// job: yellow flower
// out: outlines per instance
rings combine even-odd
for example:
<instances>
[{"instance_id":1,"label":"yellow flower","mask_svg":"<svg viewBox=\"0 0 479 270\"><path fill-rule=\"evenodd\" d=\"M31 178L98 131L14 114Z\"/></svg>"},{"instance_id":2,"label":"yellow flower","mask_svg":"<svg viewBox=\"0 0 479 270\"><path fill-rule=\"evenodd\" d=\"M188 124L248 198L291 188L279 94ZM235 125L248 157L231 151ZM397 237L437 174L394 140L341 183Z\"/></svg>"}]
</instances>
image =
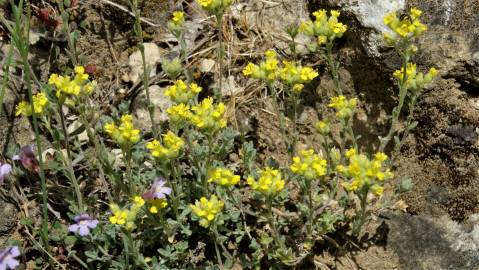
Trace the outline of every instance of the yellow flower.
<instances>
[{"instance_id":1,"label":"yellow flower","mask_svg":"<svg viewBox=\"0 0 479 270\"><path fill-rule=\"evenodd\" d=\"M325 175L326 175L327 171L327 161L321 158L319 155L315 154L313 149L301 151L299 156L293 157L293 163L290 167L291 171L296 174L304 177L308 180L313 180Z\"/></svg>"},{"instance_id":2,"label":"yellow flower","mask_svg":"<svg viewBox=\"0 0 479 270\"><path fill-rule=\"evenodd\" d=\"M338 22L338 17L340 16L340 12L336 10L331 10L329 18L325 10L320 10L313 13L315 17L314 21L309 20L300 24L299 31L308 36L315 37L317 38L318 45L323 45L334 40L343 36L347 29L347 26L340 22Z\"/></svg>"},{"instance_id":3,"label":"yellow flower","mask_svg":"<svg viewBox=\"0 0 479 270\"><path fill-rule=\"evenodd\" d=\"M120 145L123 146L131 145L139 141L140 137L140 130L134 128L132 121L132 116L128 114L121 117L119 126L112 122L104 125L104 131L114 140Z\"/></svg>"},{"instance_id":4,"label":"yellow flower","mask_svg":"<svg viewBox=\"0 0 479 270\"><path fill-rule=\"evenodd\" d=\"M116 204L111 204L110 207L112 214L109 218L110 223L123 226L129 230L133 230L135 227L135 222L137 215L141 208L145 203L142 197L136 195L133 199L131 207L128 209L122 209Z\"/></svg>"},{"instance_id":5,"label":"yellow flower","mask_svg":"<svg viewBox=\"0 0 479 270\"><path fill-rule=\"evenodd\" d=\"M172 21L177 24L182 24L184 21L184 12L180 11L175 11L177 12L173 12L173 16Z\"/></svg>"},{"instance_id":6,"label":"yellow flower","mask_svg":"<svg viewBox=\"0 0 479 270\"><path fill-rule=\"evenodd\" d=\"M389 45L394 45L398 42L403 39L409 39L417 37L427 30L427 26L420 22L419 18L421 17L422 11L416 8L412 8L409 15L402 18L398 18L394 12L389 13L385 16L383 20L385 25L391 30L392 35L388 33L384 36Z\"/></svg>"},{"instance_id":7,"label":"yellow flower","mask_svg":"<svg viewBox=\"0 0 479 270\"><path fill-rule=\"evenodd\" d=\"M275 196L279 192L284 189L285 182L282 178L280 170L273 169L267 166L264 170L260 171L260 178L256 181L252 176L248 177L247 181L248 185L250 185L253 190L257 191L266 196L271 197Z\"/></svg>"},{"instance_id":8,"label":"yellow flower","mask_svg":"<svg viewBox=\"0 0 479 270\"><path fill-rule=\"evenodd\" d=\"M292 87L295 92L301 92L304 86L303 84L311 81L318 76L318 73L309 67L296 66L293 62L283 61L284 67L279 71L279 75L282 80L287 84Z\"/></svg>"},{"instance_id":9,"label":"yellow flower","mask_svg":"<svg viewBox=\"0 0 479 270\"><path fill-rule=\"evenodd\" d=\"M332 97L330 102L328 106L335 109L336 111L336 116L343 119L351 117L353 115L356 108L357 102L356 98L352 98L348 100L347 100L345 96L341 95L336 97Z\"/></svg>"},{"instance_id":10,"label":"yellow flower","mask_svg":"<svg viewBox=\"0 0 479 270\"><path fill-rule=\"evenodd\" d=\"M184 141L180 137L176 136L173 132L169 131L163 135L163 146L159 141L155 140L147 143L146 146L151 152L152 156L162 161L168 161L178 157L184 145Z\"/></svg>"},{"instance_id":11,"label":"yellow flower","mask_svg":"<svg viewBox=\"0 0 479 270\"><path fill-rule=\"evenodd\" d=\"M160 209L163 209L167 207L168 205L168 201L167 203L166 199L151 199L153 200L148 200L147 202L149 205L149 209L148 207L149 212L154 214L158 213Z\"/></svg>"},{"instance_id":12,"label":"yellow flower","mask_svg":"<svg viewBox=\"0 0 479 270\"><path fill-rule=\"evenodd\" d=\"M230 6L233 0L197 0L201 7L215 14L222 14L226 8Z\"/></svg>"},{"instance_id":13,"label":"yellow flower","mask_svg":"<svg viewBox=\"0 0 479 270\"><path fill-rule=\"evenodd\" d=\"M432 82L433 78L437 75L437 71L435 68L431 68L428 73L425 74L417 71L416 64L412 63L408 63L406 70L406 79L404 82L404 68L397 70L393 74L393 76L396 77L400 84L402 84L406 89L417 90L424 88L427 85Z\"/></svg>"},{"instance_id":14,"label":"yellow flower","mask_svg":"<svg viewBox=\"0 0 479 270\"><path fill-rule=\"evenodd\" d=\"M240 181L240 177L239 175L235 175L231 170L224 168L216 168L210 172L210 177L207 182L213 182L222 186L231 186L235 185Z\"/></svg>"},{"instance_id":15,"label":"yellow flower","mask_svg":"<svg viewBox=\"0 0 479 270\"><path fill-rule=\"evenodd\" d=\"M225 204L217 198L216 195L212 195L209 200L205 197L202 197L199 201L197 200L194 205L190 203L191 212L200 219L199 224L206 228L213 222L216 217L222 210Z\"/></svg>"},{"instance_id":16,"label":"yellow flower","mask_svg":"<svg viewBox=\"0 0 479 270\"><path fill-rule=\"evenodd\" d=\"M167 114L168 112L170 122L174 123L175 124L181 124L185 121L189 120L191 116L190 106L186 104L182 103L175 105L167 109Z\"/></svg>"},{"instance_id":17,"label":"yellow flower","mask_svg":"<svg viewBox=\"0 0 479 270\"><path fill-rule=\"evenodd\" d=\"M15 115L17 116L22 115L27 117L30 116L34 113L38 115L42 114L46 109L49 103L49 102L45 94L46 93L41 92L32 96L33 104L33 113L32 112L31 104L25 101L21 101L16 107L16 111Z\"/></svg>"},{"instance_id":18,"label":"yellow flower","mask_svg":"<svg viewBox=\"0 0 479 270\"><path fill-rule=\"evenodd\" d=\"M318 121L315 125L316 130L321 134L325 135L326 134L330 133L331 130L330 123L329 121Z\"/></svg>"},{"instance_id":19,"label":"yellow flower","mask_svg":"<svg viewBox=\"0 0 479 270\"><path fill-rule=\"evenodd\" d=\"M189 121L198 128L208 133L213 133L227 126L227 122L225 118L224 119L225 105L221 103L214 105L211 97L205 99L198 105L191 108L192 113L189 119Z\"/></svg>"},{"instance_id":20,"label":"yellow flower","mask_svg":"<svg viewBox=\"0 0 479 270\"><path fill-rule=\"evenodd\" d=\"M267 81L269 83L273 82L278 76L279 68L278 66L279 62L277 58L276 52L272 50L267 50L265 53L265 60L258 65L252 63L248 63L247 65L243 70L243 74L253 78Z\"/></svg>"},{"instance_id":21,"label":"yellow flower","mask_svg":"<svg viewBox=\"0 0 479 270\"><path fill-rule=\"evenodd\" d=\"M386 168L384 162L388 159L387 155L381 152L377 152L372 160L363 154L359 154L356 149L352 148L347 151L345 155L348 159L348 166L339 165L336 169L338 173L352 180L341 184L349 191L354 192L366 188L378 196L381 195L384 190L382 186L384 181L393 178L393 175L389 168Z\"/></svg>"},{"instance_id":22,"label":"yellow flower","mask_svg":"<svg viewBox=\"0 0 479 270\"><path fill-rule=\"evenodd\" d=\"M196 97L198 93L202 91L202 88L197 85L196 83L192 83L188 86L185 82L181 80L177 80L174 84L166 89L165 94L167 96L175 103L186 103Z\"/></svg>"},{"instance_id":23,"label":"yellow flower","mask_svg":"<svg viewBox=\"0 0 479 270\"><path fill-rule=\"evenodd\" d=\"M75 74L72 80L69 76L63 76L53 73L50 77L48 81L49 85L55 86L56 92L56 96L59 98L64 98L69 95L74 96L83 96L90 95L93 91L96 86L96 81L89 81L89 75L85 73L85 68L82 66L76 66L74 69Z\"/></svg>"}]
</instances>

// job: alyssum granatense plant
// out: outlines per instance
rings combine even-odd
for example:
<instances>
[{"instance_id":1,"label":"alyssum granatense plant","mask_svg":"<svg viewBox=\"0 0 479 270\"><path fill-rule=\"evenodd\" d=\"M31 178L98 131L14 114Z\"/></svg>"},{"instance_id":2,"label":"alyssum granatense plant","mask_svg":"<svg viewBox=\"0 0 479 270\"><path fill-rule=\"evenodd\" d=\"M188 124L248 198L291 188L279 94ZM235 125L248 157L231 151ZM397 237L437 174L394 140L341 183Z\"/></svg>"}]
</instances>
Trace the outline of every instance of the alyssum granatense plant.
<instances>
[{"instance_id":1,"label":"alyssum granatense plant","mask_svg":"<svg viewBox=\"0 0 479 270\"><path fill-rule=\"evenodd\" d=\"M390 158L384 152L389 141L399 132L395 129L404 103L408 106L407 126L397 147L413 126L412 113L422 88L429 84L436 73L434 68L424 75L409 60L417 50L412 41L427 28L418 20L422 12L413 8L408 18L401 19L392 14L386 15L385 22L393 32L384 35L388 44L395 47L403 58L404 66L393 74L399 86L399 103L392 113L392 126L376 153L365 153L353 130L354 115L361 100L343 95L338 71L340 63L334 59L333 48L335 41L343 36L347 28L339 19L340 12L320 10L314 13L315 20L302 23L297 30L313 38L308 47L325 58L335 84L336 95L330 98L327 110L331 110L331 118L323 117L314 127L321 140L321 148L308 145L303 149L296 149L300 139L297 130L297 105L301 103L301 94L319 75L315 68L306 66L300 62L282 59L272 50L265 51L265 59L258 64L250 63L242 70L244 75L264 82L273 99L283 140L292 161L282 167L274 164L257 164L255 157L256 150L252 142L243 143L238 162L228 161L238 132L227 126L226 105L203 93L207 92L182 66L187 65L188 51L182 41L186 17L181 11L175 12L168 26L180 42L180 57L162 63L163 69L171 80L164 92L173 105L166 110L169 120L161 126L151 121L153 132L142 132L126 105L121 105L108 116L97 115L92 96L97 84L79 64L61 74L51 73L49 80L33 91L28 60L28 43L20 23L21 10L11 1L19 23L8 24L11 37L24 62L29 99L16 105L16 114L33 119L38 137L41 126L54 140L55 155L50 159L48 168L43 166L42 153L26 147L18 157L26 169L38 157L41 175L44 211L40 248L61 268L67 269L51 255L48 244L60 245L68 251L67 260L83 269L231 269L235 264L250 269L293 267L305 260L337 230L347 234L351 241L355 241L374 212L382 209L385 204L376 203L384 198L383 194L395 192ZM69 204L69 212L58 214L71 221L68 225L48 221L45 171L56 180L68 179L72 191L63 195ZM225 11L233 1L198 0L199 5L215 15L220 29ZM0 267L14 269L19 263L20 249L14 244L0 250ZM83 145L70 129L62 108L66 108L79 120L89 141ZM18 167L2 162L0 168L0 188L20 171ZM105 198L84 186L93 179L100 179L107 189ZM131 5L135 15L135 29L142 51L141 26L137 2L132 0ZM150 82L148 69L144 63L143 85L147 90ZM287 100L281 110L279 90L285 91ZM286 131L287 116L292 120L292 131ZM291 189L300 190L293 201ZM84 166L88 172L76 169ZM52 230L52 238L45 233ZM154 111L149 101L149 112Z\"/></svg>"}]
</instances>

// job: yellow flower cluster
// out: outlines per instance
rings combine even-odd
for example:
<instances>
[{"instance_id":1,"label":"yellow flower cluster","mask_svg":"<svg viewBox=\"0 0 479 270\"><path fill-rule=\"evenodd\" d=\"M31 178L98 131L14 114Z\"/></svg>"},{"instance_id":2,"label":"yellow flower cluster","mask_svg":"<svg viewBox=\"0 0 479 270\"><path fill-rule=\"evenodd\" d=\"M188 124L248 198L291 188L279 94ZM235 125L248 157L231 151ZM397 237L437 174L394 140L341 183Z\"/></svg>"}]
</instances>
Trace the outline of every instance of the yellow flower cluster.
<instances>
[{"instance_id":1,"label":"yellow flower cluster","mask_svg":"<svg viewBox=\"0 0 479 270\"><path fill-rule=\"evenodd\" d=\"M208 180L209 183L213 182L219 185L224 186L231 186L235 185L240 181L240 177L239 175L235 175L231 170L224 168L216 168L210 172L210 177Z\"/></svg>"},{"instance_id":2,"label":"yellow flower cluster","mask_svg":"<svg viewBox=\"0 0 479 270\"><path fill-rule=\"evenodd\" d=\"M56 90L56 96L59 98L64 98L67 96L83 96L90 95L96 87L96 81L89 81L89 75L85 73L85 68L82 66L76 66L74 69L75 75L73 79L68 76L63 76L56 74L51 74L47 84L55 86Z\"/></svg>"},{"instance_id":3,"label":"yellow flower cluster","mask_svg":"<svg viewBox=\"0 0 479 270\"><path fill-rule=\"evenodd\" d=\"M417 72L416 64L412 63L408 63L406 70L406 80L404 83L404 88L409 89L415 90L420 89L430 83L437 74L437 70L435 68L431 68L428 73L425 74L421 72ZM402 81L404 77L404 68L399 69L401 70L396 70L393 75L395 77L400 81Z\"/></svg>"},{"instance_id":4,"label":"yellow flower cluster","mask_svg":"<svg viewBox=\"0 0 479 270\"><path fill-rule=\"evenodd\" d=\"M173 16L172 20L175 24L179 25L183 24L184 20L184 12L180 11L175 11L177 12L173 12Z\"/></svg>"},{"instance_id":5,"label":"yellow flower cluster","mask_svg":"<svg viewBox=\"0 0 479 270\"><path fill-rule=\"evenodd\" d=\"M134 144L140 140L140 130L135 128L132 122L132 116L128 114L121 116L119 127L114 122L108 123L104 125L104 131L114 140L120 145L123 146Z\"/></svg>"},{"instance_id":6,"label":"yellow flower cluster","mask_svg":"<svg viewBox=\"0 0 479 270\"><path fill-rule=\"evenodd\" d=\"M387 14L384 18L384 23L391 29L393 33L384 33L384 37L387 42L391 45L395 45L399 40L404 39L409 39L417 37L427 30L427 26L425 24L421 23L419 19L422 14L422 11L416 8L411 8L409 15L401 18L397 17L396 13L392 12Z\"/></svg>"},{"instance_id":7,"label":"yellow flower cluster","mask_svg":"<svg viewBox=\"0 0 479 270\"><path fill-rule=\"evenodd\" d=\"M247 181L248 185L250 185L252 189L257 191L268 197L273 197L284 188L285 182L282 178L280 170L273 169L267 166L264 170L260 171L260 178L256 181L252 176L248 177Z\"/></svg>"},{"instance_id":8,"label":"yellow flower cluster","mask_svg":"<svg viewBox=\"0 0 479 270\"><path fill-rule=\"evenodd\" d=\"M212 195L209 200L205 197L203 197L198 201L197 199L194 204L189 204L193 214L197 216L200 219L199 224L206 228L213 222L216 217L222 210L225 204L215 196L217 195Z\"/></svg>"},{"instance_id":9,"label":"yellow flower cluster","mask_svg":"<svg viewBox=\"0 0 479 270\"><path fill-rule=\"evenodd\" d=\"M146 202L139 196L135 196L133 199L133 205L128 209L122 209L116 204L110 204L110 208L113 215L109 217L109 221L113 224L125 226L129 230L133 230L135 227L135 223L136 217L138 213L141 208Z\"/></svg>"},{"instance_id":10,"label":"yellow flower cluster","mask_svg":"<svg viewBox=\"0 0 479 270\"><path fill-rule=\"evenodd\" d=\"M197 0L201 7L215 14L221 13L225 12L223 11L232 4L233 0Z\"/></svg>"},{"instance_id":11,"label":"yellow flower cluster","mask_svg":"<svg viewBox=\"0 0 479 270\"><path fill-rule=\"evenodd\" d=\"M191 99L195 98L198 93L202 91L202 88L197 85L196 83L192 83L188 86L183 80L177 80L174 84L166 89L165 94L167 96L175 103L188 103Z\"/></svg>"},{"instance_id":12,"label":"yellow flower cluster","mask_svg":"<svg viewBox=\"0 0 479 270\"><path fill-rule=\"evenodd\" d=\"M19 102L16 107L16 116L22 115L27 117L33 115L31 114L35 113L35 115L39 115L44 112L49 103L49 102L45 94L46 93L41 92L32 96L33 106L33 113L32 110L31 105L29 102L23 101Z\"/></svg>"},{"instance_id":13,"label":"yellow flower cluster","mask_svg":"<svg viewBox=\"0 0 479 270\"><path fill-rule=\"evenodd\" d=\"M295 63L287 61L283 61L284 66L279 72L279 76L287 85L291 86L294 91L298 93L301 92L304 87L304 84L311 81L319 75L315 70L309 67L304 67L295 65Z\"/></svg>"},{"instance_id":14,"label":"yellow flower cluster","mask_svg":"<svg viewBox=\"0 0 479 270\"><path fill-rule=\"evenodd\" d=\"M227 122L224 116L225 111L225 107L224 103L219 103L216 105L213 104L213 99L210 97L203 100L199 105L190 107L192 112L189 118L189 121L198 128L201 129L207 133L213 133L221 129L226 127Z\"/></svg>"},{"instance_id":15,"label":"yellow flower cluster","mask_svg":"<svg viewBox=\"0 0 479 270\"><path fill-rule=\"evenodd\" d=\"M308 149L310 150L305 150L301 151L299 156L293 157L293 163L290 167L291 171L296 174L302 176L308 180L313 180L325 175L326 175L327 171L327 161L316 154L313 149Z\"/></svg>"},{"instance_id":16,"label":"yellow flower cluster","mask_svg":"<svg viewBox=\"0 0 479 270\"><path fill-rule=\"evenodd\" d=\"M331 128L330 123L328 120L320 120L322 121L318 121L315 125L315 129L321 134L325 135L330 133L331 132Z\"/></svg>"},{"instance_id":17,"label":"yellow flower cluster","mask_svg":"<svg viewBox=\"0 0 479 270\"><path fill-rule=\"evenodd\" d=\"M356 98L346 99L346 97L342 95L336 97L332 97L328 106L335 109L336 111L336 116L342 119L349 118L353 115L356 108L357 103L357 99Z\"/></svg>"},{"instance_id":18,"label":"yellow flower cluster","mask_svg":"<svg viewBox=\"0 0 479 270\"><path fill-rule=\"evenodd\" d=\"M334 39L342 37L344 33L347 29L347 26L342 23L338 22L338 18L341 12L335 10L331 10L328 18L326 10L319 10L314 12L315 20L313 21L309 20L300 24L299 31L307 35L312 37L316 37L318 45L322 45L333 41Z\"/></svg>"},{"instance_id":19,"label":"yellow flower cluster","mask_svg":"<svg viewBox=\"0 0 479 270\"><path fill-rule=\"evenodd\" d=\"M169 131L163 135L163 145L158 140L154 139L153 141L147 143L146 146L151 152L152 156L162 161L167 161L178 157L184 145L184 141L180 137L176 136L173 132Z\"/></svg>"},{"instance_id":20,"label":"yellow flower cluster","mask_svg":"<svg viewBox=\"0 0 479 270\"><path fill-rule=\"evenodd\" d=\"M279 62L277 58L276 52L272 50L267 50L265 53L265 61L262 61L258 66L252 63L248 63L247 65L243 70L243 74L250 77L267 81L268 83L272 83L277 77L279 73L279 69L278 66Z\"/></svg>"},{"instance_id":21,"label":"yellow flower cluster","mask_svg":"<svg viewBox=\"0 0 479 270\"><path fill-rule=\"evenodd\" d=\"M168 206L168 203L166 199L153 199L151 200L147 200L148 205L148 211L153 214L157 214L161 208L162 210Z\"/></svg>"},{"instance_id":22,"label":"yellow flower cluster","mask_svg":"<svg viewBox=\"0 0 479 270\"><path fill-rule=\"evenodd\" d=\"M190 119L191 115L190 106L186 104L182 103L175 105L167 109L167 112L169 116L169 121L177 125L181 124Z\"/></svg>"},{"instance_id":23,"label":"yellow flower cluster","mask_svg":"<svg viewBox=\"0 0 479 270\"><path fill-rule=\"evenodd\" d=\"M170 31L176 36L178 37L181 33L183 25L185 21L184 16L184 12L180 11L175 11L174 13L173 11L173 16L171 20L171 21L168 22L167 26Z\"/></svg>"},{"instance_id":24,"label":"yellow flower cluster","mask_svg":"<svg viewBox=\"0 0 479 270\"><path fill-rule=\"evenodd\" d=\"M360 154L353 148L348 150L345 154L349 162L348 166L338 165L336 169L339 173L352 180L342 184L348 191L358 191L371 190L375 195L380 196L384 190L383 185L384 181L393 178L393 173L388 168L384 168L384 163L388 158L383 152L377 152L372 160L363 154Z\"/></svg>"}]
</instances>

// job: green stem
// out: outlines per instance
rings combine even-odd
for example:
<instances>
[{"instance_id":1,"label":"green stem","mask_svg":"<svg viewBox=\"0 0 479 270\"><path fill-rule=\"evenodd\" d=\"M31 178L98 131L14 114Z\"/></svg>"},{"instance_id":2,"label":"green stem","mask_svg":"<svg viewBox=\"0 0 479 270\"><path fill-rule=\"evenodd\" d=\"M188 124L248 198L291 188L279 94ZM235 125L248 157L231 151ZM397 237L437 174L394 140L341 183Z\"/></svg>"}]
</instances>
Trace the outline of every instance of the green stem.
<instances>
[{"instance_id":1,"label":"green stem","mask_svg":"<svg viewBox=\"0 0 479 270\"><path fill-rule=\"evenodd\" d=\"M286 136L286 132L284 120L284 115L281 111L279 105L277 101L278 95L276 89L272 84L268 84L268 88L271 92L273 94L273 98L272 99L274 108L278 116L282 138L285 145L287 151L289 152L289 141Z\"/></svg>"},{"instance_id":2,"label":"green stem","mask_svg":"<svg viewBox=\"0 0 479 270\"><path fill-rule=\"evenodd\" d=\"M224 268L222 260L220 251L218 245L218 235L216 221L215 221L212 227L212 229L214 236L214 243L216 255L220 269L223 270Z\"/></svg>"},{"instance_id":3,"label":"green stem","mask_svg":"<svg viewBox=\"0 0 479 270\"><path fill-rule=\"evenodd\" d=\"M69 55L73 65L76 66L78 65L78 61L77 56L78 56L74 40L72 38L72 33L70 29L69 20L69 16L68 12L66 12L64 5L63 0L59 0L61 1L57 1L59 8L62 20L62 28L65 33L66 33L67 37L68 46L70 51L69 50Z\"/></svg>"},{"instance_id":4,"label":"green stem","mask_svg":"<svg viewBox=\"0 0 479 270\"><path fill-rule=\"evenodd\" d=\"M153 137L161 139L159 136L160 133L159 126L155 124L154 115L155 107L151 101L149 89L149 77L150 75L149 68L146 63L146 61L143 40L143 32L141 24L141 16L140 11L138 8L138 1L136 0L130 1L131 9L132 9L135 17L135 32L139 41L138 47L141 55L143 68L142 80L146 95L147 101L147 106L152 127L153 133Z\"/></svg>"},{"instance_id":5,"label":"green stem","mask_svg":"<svg viewBox=\"0 0 479 270\"><path fill-rule=\"evenodd\" d=\"M308 183L307 184L308 202L309 210L307 231L309 240L310 239L312 239L313 227L313 214L314 212L312 195L311 180L304 180Z\"/></svg>"},{"instance_id":6,"label":"green stem","mask_svg":"<svg viewBox=\"0 0 479 270\"><path fill-rule=\"evenodd\" d=\"M209 134L207 135L208 145L208 156L207 161L205 165L202 181L204 195L207 196L209 195L208 184L208 174L211 168L211 164L213 155L212 147L213 149L213 135Z\"/></svg>"},{"instance_id":7,"label":"green stem","mask_svg":"<svg viewBox=\"0 0 479 270\"><path fill-rule=\"evenodd\" d=\"M134 186L132 174L131 161L131 147L127 146L125 150L122 146L122 150L123 156L125 162L126 170L127 175L128 183L126 186L128 187L128 194L130 195L134 195L135 193L134 188L135 190Z\"/></svg>"},{"instance_id":8,"label":"green stem","mask_svg":"<svg viewBox=\"0 0 479 270\"><path fill-rule=\"evenodd\" d=\"M335 86L337 95L342 95L342 90L340 84L340 80L339 75L338 66L334 60L333 54L332 51L333 43L331 42L326 45L326 58L328 62Z\"/></svg>"},{"instance_id":9,"label":"green stem","mask_svg":"<svg viewBox=\"0 0 479 270\"><path fill-rule=\"evenodd\" d=\"M269 197L266 201L268 210L268 218L271 228L273 232L274 237L277 247L278 245L280 249L284 250L285 248L283 241L282 241L276 226L276 222L273 213L272 208L272 204L273 198Z\"/></svg>"},{"instance_id":10,"label":"green stem","mask_svg":"<svg viewBox=\"0 0 479 270\"><path fill-rule=\"evenodd\" d=\"M353 142L353 147L358 150L359 150L358 147L356 137L354 133L354 131L352 125L352 121L349 120L351 119L345 119L344 122L344 126L346 129L346 131L351 138L352 144Z\"/></svg>"},{"instance_id":11,"label":"green stem","mask_svg":"<svg viewBox=\"0 0 479 270\"><path fill-rule=\"evenodd\" d=\"M409 59L409 55L405 54L403 56L403 68L404 72L403 77L399 83L399 101L397 106L393 109L391 125L386 137L380 138L380 142L379 152L383 152L386 147L393 137L396 132L396 126L407 94L407 90L409 90L405 87L405 83L407 80L407 66Z\"/></svg>"},{"instance_id":12,"label":"green stem","mask_svg":"<svg viewBox=\"0 0 479 270\"><path fill-rule=\"evenodd\" d=\"M14 27L15 31L11 32L12 37L21 57L23 65L25 81L26 82L29 101L31 105L31 109L34 113L31 77L28 59L31 10L30 4L28 0L26 0L27 8L27 16L26 20L22 21L23 4L23 0L19 1L18 7L15 8L13 0L9 1L14 10L15 23ZM48 255L50 251L48 225L49 221L48 214L48 192L46 184L44 165L42 154L42 149L40 139L40 135L37 114L32 114L32 120L34 128L36 145L39 162L41 191L42 191L42 215L43 213L41 235L42 243ZM25 27L24 31L20 30L23 25ZM21 33L25 33L26 36L21 36Z\"/></svg>"},{"instance_id":13,"label":"green stem","mask_svg":"<svg viewBox=\"0 0 479 270\"><path fill-rule=\"evenodd\" d=\"M293 108L292 115L293 127L292 134L293 136L290 148L290 158L292 159L294 157L295 153L296 144L298 139L297 124L297 112L298 98L298 94L296 93L292 93L292 98Z\"/></svg>"},{"instance_id":14,"label":"green stem","mask_svg":"<svg viewBox=\"0 0 479 270\"><path fill-rule=\"evenodd\" d=\"M224 50L223 39L223 28L222 30L223 22L223 13L220 13L220 14L216 16L217 22L218 37L219 41L217 53L217 60L219 67L219 90L217 94L220 103L222 101L223 87L223 54Z\"/></svg>"},{"instance_id":15,"label":"green stem","mask_svg":"<svg viewBox=\"0 0 479 270\"><path fill-rule=\"evenodd\" d=\"M353 229L353 235L356 236L358 235L363 225L364 225L366 221L367 193L367 189L366 192L362 192L362 195L358 196L360 197L360 209L355 223L352 224L354 224Z\"/></svg>"},{"instance_id":16,"label":"green stem","mask_svg":"<svg viewBox=\"0 0 479 270\"><path fill-rule=\"evenodd\" d=\"M172 206L176 216L176 220L179 221L179 213L178 211L180 195L178 191L178 185L177 187L178 181L178 176L176 168L176 166L174 163L174 161L170 161L170 170L172 174L174 181L171 181L169 178L167 179L168 183L172 189L173 193L172 200L173 203Z\"/></svg>"}]
</instances>

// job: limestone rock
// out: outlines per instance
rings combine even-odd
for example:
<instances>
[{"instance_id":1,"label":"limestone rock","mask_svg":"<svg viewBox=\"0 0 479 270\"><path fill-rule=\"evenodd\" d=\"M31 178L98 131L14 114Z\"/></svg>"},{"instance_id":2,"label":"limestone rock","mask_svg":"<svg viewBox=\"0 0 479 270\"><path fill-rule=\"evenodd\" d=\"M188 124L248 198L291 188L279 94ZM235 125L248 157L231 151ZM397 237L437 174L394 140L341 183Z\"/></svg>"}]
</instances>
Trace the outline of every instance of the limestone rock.
<instances>
[{"instance_id":1,"label":"limestone rock","mask_svg":"<svg viewBox=\"0 0 479 270\"><path fill-rule=\"evenodd\" d=\"M161 49L154 43L144 43L144 48L146 64L150 72L150 77L156 75L157 69L156 64L160 63L161 55ZM141 53L139 50L137 50L129 56L129 60L128 64L130 68L130 71L128 75L125 80L135 83L139 82L143 73L143 65Z\"/></svg>"},{"instance_id":2,"label":"limestone rock","mask_svg":"<svg viewBox=\"0 0 479 270\"><path fill-rule=\"evenodd\" d=\"M166 111L172 104L170 98L164 95L165 88L162 88L157 85L151 85L149 89L150 98L153 105L155 107L154 120L156 124L169 120ZM151 123L148 110L148 104L146 96L146 91L142 91L135 99L132 106L135 118L135 124L143 130L151 131Z\"/></svg>"}]
</instances>

